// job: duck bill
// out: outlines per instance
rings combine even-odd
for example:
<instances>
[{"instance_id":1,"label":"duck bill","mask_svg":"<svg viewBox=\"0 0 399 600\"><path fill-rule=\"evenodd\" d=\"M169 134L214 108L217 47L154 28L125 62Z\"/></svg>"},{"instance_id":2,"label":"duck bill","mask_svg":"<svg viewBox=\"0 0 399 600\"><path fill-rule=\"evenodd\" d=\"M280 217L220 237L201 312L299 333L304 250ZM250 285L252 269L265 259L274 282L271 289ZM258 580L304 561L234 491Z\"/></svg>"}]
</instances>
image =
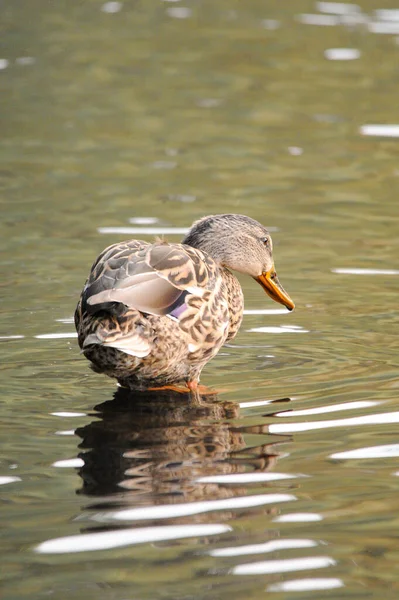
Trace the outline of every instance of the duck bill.
<instances>
[{"instance_id":1,"label":"duck bill","mask_svg":"<svg viewBox=\"0 0 399 600\"><path fill-rule=\"evenodd\" d=\"M295 304L279 282L275 269L273 268L268 271L264 271L261 275L255 278L257 282L261 285L268 295L275 301L283 305L290 311L291 311L295 308Z\"/></svg>"}]
</instances>

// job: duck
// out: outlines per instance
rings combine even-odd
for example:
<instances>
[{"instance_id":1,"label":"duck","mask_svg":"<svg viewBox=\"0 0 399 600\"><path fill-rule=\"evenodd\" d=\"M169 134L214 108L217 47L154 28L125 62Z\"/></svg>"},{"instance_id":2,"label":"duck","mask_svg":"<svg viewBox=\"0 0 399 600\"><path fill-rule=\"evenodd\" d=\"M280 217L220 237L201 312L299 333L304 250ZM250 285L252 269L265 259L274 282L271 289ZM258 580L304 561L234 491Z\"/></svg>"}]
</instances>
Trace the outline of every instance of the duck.
<instances>
[{"instance_id":1,"label":"duck","mask_svg":"<svg viewBox=\"0 0 399 600\"><path fill-rule=\"evenodd\" d=\"M92 369L117 380L120 386L134 390L143 390L168 386L182 386L191 391L197 390L202 369L219 351L226 342L231 342L237 334L242 321L244 305L242 287L232 271L251 276L273 300L283 305L290 311L294 309L294 303L280 283L274 266L272 237L266 227L248 216L237 214L219 214L206 216L194 222L181 243L171 243L159 238L152 243L135 239L116 243L104 249L93 264L79 299L75 314L75 323L80 348L84 356L90 361Z\"/></svg>"}]
</instances>

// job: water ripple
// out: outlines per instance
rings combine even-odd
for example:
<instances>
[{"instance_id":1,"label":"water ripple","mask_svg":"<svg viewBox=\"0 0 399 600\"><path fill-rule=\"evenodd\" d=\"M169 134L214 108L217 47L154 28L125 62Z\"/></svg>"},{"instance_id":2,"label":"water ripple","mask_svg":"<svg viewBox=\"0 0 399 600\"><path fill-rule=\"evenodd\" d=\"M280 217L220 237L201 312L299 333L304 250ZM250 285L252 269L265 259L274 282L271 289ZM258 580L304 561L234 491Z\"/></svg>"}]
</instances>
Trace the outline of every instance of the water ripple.
<instances>
[{"instance_id":1,"label":"water ripple","mask_svg":"<svg viewBox=\"0 0 399 600\"><path fill-rule=\"evenodd\" d=\"M359 459L382 458L399 457L399 444L390 444L378 446L361 448L353 450L335 453L330 455L330 458L337 459Z\"/></svg>"},{"instance_id":2,"label":"water ripple","mask_svg":"<svg viewBox=\"0 0 399 600\"><path fill-rule=\"evenodd\" d=\"M234 547L228 547L209 551L209 554L214 557L228 557L239 556L262 553L269 553L289 549L309 548L318 546L318 542L310 539L280 539L276 540L272 540L261 544L256 544Z\"/></svg>"},{"instance_id":3,"label":"water ripple","mask_svg":"<svg viewBox=\"0 0 399 600\"><path fill-rule=\"evenodd\" d=\"M55 412L49 413L53 416L56 416L64 418L69 418L82 417L87 416L87 413L80 412L62 411L57 411L59 412Z\"/></svg>"},{"instance_id":4,"label":"water ripple","mask_svg":"<svg viewBox=\"0 0 399 600\"><path fill-rule=\"evenodd\" d=\"M333 405L323 406L310 409L294 410L290 410L279 412L274 414L275 417L292 417L313 415L344 411L371 407L380 404L380 402L374 401L355 401L353 402L341 403Z\"/></svg>"},{"instance_id":5,"label":"water ripple","mask_svg":"<svg viewBox=\"0 0 399 600\"><path fill-rule=\"evenodd\" d=\"M180 539L194 537L200 537L212 535L219 535L226 532L231 531L231 527L221 524L207 524L203 525L190 525L168 526L145 528L135 528L78 535L57 538L45 541L34 548L34 551L41 554L57 554L96 551L128 546L136 544Z\"/></svg>"},{"instance_id":6,"label":"water ripple","mask_svg":"<svg viewBox=\"0 0 399 600\"><path fill-rule=\"evenodd\" d=\"M360 133L365 136L391 137L399 137L399 125L395 124L366 124L360 127Z\"/></svg>"},{"instance_id":7,"label":"water ripple","mask_svg":"<svg viewBox=\"0 0 399 600\"><path fill-rule=\"evenodd\" d=\"M304 477L301 473L300 475L272 472L266 472L264 473L239 473L224 475L207 476L198 478L196 481L202 483L215 483L226 484L230 483L234 484L251 483L255 483L269 481L274 481Z\"/></svg>"},{"instance_id":8,"label":"water ripple","mask_svg":"<svg viewBox=\"0 0 399 600\"><path fill-rule=\"evenodd\" d=\"M160 505L116 511L111 511L104 513L99 513L91 517L92 520L98 520L102 521L105 517L107 521L111 519L119 521L131 521L174 518L199 514L212 511L247 508L297 500L296 496L289 494L265 494L261 495L246 496L209 501L192 502L168 505Z\"/></svg>"},{"instance_id":9,"label":"water ripple","mask_svg":"<svg viewBox=\"0 0 399 600\"><path fill-rule=\"evenodd\" d=\"M359 275L399 275L399 270L393 269L382 269L360 268L335 268L330 270L334 273L340 274ZM398 127L398 137L399 135L399 125Z\"/></svg>"},{"instance_id":10,"label":"water ripple","mask_svg":"<svg viewBox=\"0 0 399 600\"><path fill-rule=\"evenodd\" d=\"M73 332L67 332L65 333L57 333L41 334L34 336L37 339L67 339L78 338L77 333Z\"/></svg>"},{"instance_id":11,"label":"water ripple","mask_svg":"<svg viewBox=\"0 0 399 600\"><path fill-rule=\"evenodd\" d=\"M388 413L384 413L367 415L342 419L313 422L308 422L288 424L273 424L269 425L269 432L278 434L287 433L293 433L297 432L331 428L336 427L350 427L362 425L390 424L399 422L399 412L390 412Z\"/></svg>"},{"instance_id":12,"label":"water ripple","mask_svg":"<svg viewBox=\"0 0 399 600\"><path fill-rule=\"evenodd\" d=\"M234 566L230 572L236 575L248 575L263 574L284 573L294 571L324 568L336 565L336 561L330 557L326 556L321 556L317 557L308 557L288 559L264 561Z\"/></svg>"},{"instance_id":13,"label":"water ripple","mask_svg":"<svg viewBox=\"0 0 399 600\"><path fill-rule=\"evenodd\" d=\"M0 485L5 485L11 483L17 482L22 480L20 477L16 476L0 476Z\"/></svg>"},{"instance_id":14,"label":"water ripple","mask_svg":"<svg viewBox=\"0 0 399 600\"><path fill-rule=\"evenodd\" d=\"M314 513L301 513L291 513L279 516L272 520L275 522L285 523L304 522L315 522L323 520L322 514Z\"/></svg>"},{"instance_id":15,"label":"water ripple","mask_svg":"<svg viewBox=\"0 0 399 600\"><path fill-rule=\"evenodd\" d=\"M333 61L344 61L355 60L360 58L361 54L360 50L352 48L331 48L324 51L324 55L326 59Z\"/></svg>"},{"instance_id":16,"label":"water ripple","mask_svg":"<svg viewBox=\"0 0 399 600\"><path fill-rule=\"evenodd\" d=\"M353 14L359 13L361 10L358 5L354 4L339 2L324 1L320 1L316 3L316 9L323 13L329 13L338 15Z\"/></svg>"},{"instance_id":17,"label":"water ripple","mask_svg":"<svg viewBox=\"0 0 399 600\"><path fill-rule=\"evenodd\" d=\"M60 460L55 462L51 464L51 466L59 468L78 468L83 466L84 465L84 461L80 458L73 458L71 459Z\"/></svg>"},{"instance_id":18,"label":"water ripple","mask_svg":"<svg viewBox=\"0 0 399 600\"><path fill-rule=\"evenodd\" d=\"M267 587L267 591L276 592L284 591L293 592L326 590L339 588L345 586L342 580L338 578L305 578L303 579L297 579L274 584L272 584Z\"/></svg>"},{"instance_id":19,"label":"water ripple","mask_svg":"<svg viewBox=\"0 0 399 600\"><path fill-rule=\"evenodd\" d=\"M273 315L282 314L286 315L287 313L287 309L283 308L273 308L271 309L244 309L244 315Z\"/></svg>"},{"instance_id":20,"label":"water ripple","mask_svg":"<svg viewBox=\"0 0 399 600\"><path fill-rule=\"evenodd\" d=\"M271 333L275 334L288 333L309 333L309 330L303 329L302 327L294 325L283 325L281 326L267 326L257 327L247 330L248 333Z\"/></svg>"},{"instance_id":21,"label":"water ripple","mask_svg":"<svg viewBox=\"0 0 399 600\"><path fill-rule=\"evenodd\" d=\"M337 15L318 14L314 14L304 13L297 16L297 20L301 23L309 25L326 26L336 26L340 24L340 19Z\"/></svg>"}]
</instances>

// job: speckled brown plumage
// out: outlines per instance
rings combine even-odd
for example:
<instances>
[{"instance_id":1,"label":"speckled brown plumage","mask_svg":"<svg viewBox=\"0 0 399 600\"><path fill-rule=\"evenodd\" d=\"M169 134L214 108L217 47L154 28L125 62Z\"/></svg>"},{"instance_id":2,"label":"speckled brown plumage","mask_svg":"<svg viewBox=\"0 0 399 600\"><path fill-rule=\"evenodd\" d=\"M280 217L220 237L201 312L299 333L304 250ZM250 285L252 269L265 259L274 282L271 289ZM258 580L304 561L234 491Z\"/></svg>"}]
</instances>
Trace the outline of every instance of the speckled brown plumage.
<instances>
[{"instance_id":1,"label":"speckled brown plumage","mask_svg":"<svg viewBox=\"0 0 399 600\"><path fill-rule=\"evenodd\" d=\"M240 326L243 312L243 297L240 284L228 267L243 271L242 265L256 263L253 269L245 270L255 278L261 277L272 264L270 239L269 250L265 250L265 236L270 237L266 229L255 221L240 215L218 215L202 219L193 225L183 244L175 244L159 241L152 244L143 241L133 240L115 244L105 249L95 261L81 295L75 314L75 320L79 344L84 354L91 362L94 370L116 378L123 386L138 389L184 382L193 387L197 384L203 366L215 355L226 341L234 338ZM228 261L224 260L223 253L228 254Z\"/></svg>"}]
</instances>

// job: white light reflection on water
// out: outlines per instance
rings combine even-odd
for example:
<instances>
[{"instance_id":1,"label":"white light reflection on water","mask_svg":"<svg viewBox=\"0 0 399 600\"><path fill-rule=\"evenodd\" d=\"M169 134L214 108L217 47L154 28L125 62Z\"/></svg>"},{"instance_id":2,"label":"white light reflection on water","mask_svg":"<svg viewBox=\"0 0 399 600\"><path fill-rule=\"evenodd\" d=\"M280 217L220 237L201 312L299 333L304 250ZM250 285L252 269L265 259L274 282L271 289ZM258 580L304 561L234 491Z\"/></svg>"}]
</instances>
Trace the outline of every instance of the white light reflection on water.
<instances>
[{"instance_id":1,"label":"white light reflection on water","mask_svg":"<svg viewBox=\"0 0 399 600\"><path fill-rule=\"evenodd\" d=\"M56 319L56 322L60 322L64 324L73 324L74 322L74 318L72 317L68 317L64 318Z\"/></svg>"},{"instance_id":2,"label":"white light reflection on water","mask_svg":"<svg viewBox=\"0 0 399 600\"><path fill-rule=\"evenodd\" d=\"M370 447L361 448L349 451L345 451L336 453L330 455L330 458L335 459L359 459L382 458L390 458L399 456L399 444L388 444L390 445L385 445Z\"/></svg>"},{"instance_id":3,"label":"white light reflection on water","mask_svg":"<svg viewBox=\"0 0 399 600\"><path fill-rule=\"evenodd\" d=\"M20 477L16 476L0 476L0 485L4 485L16 482L22 481L22 479Z\"/></svg>"},{"instance_id":4,"label":"white light reflection on water","mask_svg":"<svg viewBox=\"0 0 399 600\"><path fill-rule=\"evenodd\" d=\"M322 514L314 513L288 513L290 514L281 515L273 519L273 522L287 523L302 522L317 522L323 520Z\"/></svg>"},{"instance_id":5,"label":"white light reflection on water","mask_svg":"<svg viewBox=\"0 0 399 600\"><path fill-rule=\"evenodd\" d=\"M73 332L70 332L66 333L58 333L42 334L34 336L37 339L63 339L76 338L78 337L77 333Z\"/></svg>"},{"instance_id":6,"label":"white light reflection on water","mask_svg":"<svg viewBox=\"0 0 399 600\"><path fill-rule=\"evenodd\" d=\"M58 468L77 468L81 467L85 464L84 463L83 459L79 458L72 458L74 459L69 459L61 460L54 462L51 466Z\"/></svg>"},{"instance_id":7,"label":"white light reflection on water","mask_svg":"<svg viewBox=\"0 0 399 600\"><path fill-rule=\"evenodd\" d=\"M148 235L170 235L174 234L179 235L185 235L189 230L188 226L184 228L174 227L125 227L101 227L96 230L101 234L125 234L129 235L133 234Z\"/></svg>"},{"instance_id":8,"label":"white light reflection on water","mask_svg":"<svg viewBox=\"0 0 399 600\"><path fill-rule=\"evenodd\" d=\"M293 433L297 432L331 428L336 427L351 427L361 425L367 425L388 424L399 423L399 412L390 412L388 413L374 414L343 419L309 422L286 424L273 424L269 425L268 429L270 433Z\"/></svg>"},{"instance_id":9,"label":"white light reflection on water","mask_svg":"<svg viewBox=\"0 0 399 600\"><path fill-rule=\"evenodd\" d=\"M300 14L296 17L299 22L309 25L328 26L335 26L340 24L340 20L338 16L334 15L320 14Z\"/></svg>"},{"instance_id":10,"label":"white light reflection on water","mask_svg":"<svg viewBox=\"0 0 399 600\"><path fill-rule=\"evenodd\" d=\"M284 308L274 308L272 309L244 309L244 315L271 315L286 314L287 310Z\"/></svg>"},{"instance_id":11,"label":"white light reflection on water","mask_svg":"<svg viewBox=\"0 0 399 600\"><path fill-rule=\"evenodd\" d=\"M399 137L399 124L365 124L360 127L360 134L366 136L391 137Z\"/></svg>"},{"instance_id":12,"label":"white light reflection on water","mask_svg":"<svg viewBox=\"0 0 399 600\"><path fill-rule=\"evenodd\" d=\"M324 55L326 59L333 61L344 61L355 60L360 58L361 54L360 50L352 48L331 48L324 51Z\"/></svg>"},{"instance_id":13,"label":"white light reflection on water","mask_svg":"<svg viewBox=\"0 0 399 600\"><path fill-rule=\"evenodd\" d=\"M239 403L240 408L251 408L269 405L269 404L273 403L273 400L260 400L258 401L252 401Z\"/></svg>"},{"instance_id":14,"label":"white light reflection on water","mask_svg":"<svg viewBox=\"0 0 399 600\"><path fill-rule=\"evenodd\" d=\"M390 35L394 35L399 34L399 22L381 21L377 21L375 22L371 22L368 24L368 28L371 33L380 34Z\"/></svg>"},{"instance_id":15,"label":"white light reflection on water","mask_svg":"<svg viewBox=\"0 0 399 600\"><path fill-rule=\"evenodd\" d=\"M8 336L0 336L0 340L10 340L19 339L23 339L26 337L23 335L12 335Z\"/></svg>"},{"instance_id":16,"label":"white light reflection on water","mask_svg":"<svg viewBox=\"0 0 399 600\"><path fill-rule=\"evenodd\" d=\"M122 2L116 1L109 1L104 4L101 8L102 12L104 12L110 14L114 14L120 12L123 6Z\"/></svg>"},{"instance_id":17,"label":"white light reflection on water","mask_svg":"<svg viewBox=\"0 0 399 600\"><path fill-rule=\"evenodd\" d=\"M105 513L98 513L92 517L92 520L100 521L104 520L131 521L174 518L178 517L195 515L207 512L222 510L232 510L244 508L248 508L297 500L296 496L289 494L263 494L257 495L239 497L210 501L203 501L170 505L160 505L116 511L108 511Z\"/></svg>"},{"instance_id":18,"label":"white light reflection on water","mask_svg":"<svg viewBox=\"0 0 399 600\"><path fill-rule=\"evenodd\" d=\"M68 418L72 417L73 418L78 417L82 417L87 416L87 413L79 412L59 411L60 412L55 412L49 413L53 416L63 417Z\"/></svg>"},{"instance_id":19,"label":"white light reflection on water","mask_svg":"<svg viewBox=\"0 0 399 600\"><path fill-rule=\"evenodd\" d=\"M209 555L216 557L228 557L239 556L262 553L269 553L282 550L315 547L319 545L316 541L308 539L276 539L278 540L273 540L260 544L247 545L243 546L222 548L209 551Z\"/></svg>"},{"instance_id":20,"label":"white light reflection on water","mask_svg":"<svg viewBox=\"0 0 399 600\"><path fill-rule=\"evenodd\" d=\"M55 432L55 435L64 436L72 436L75 434L75 430L60 430Z\"/></svg>"},{"instance_id":21,"label":"white light reflection on water","mask_svg":"<svg viewBox=\"0 0 399 600\"><path fill-rule=\"evenodd\" d=\"M363 275L399 275L399 270L391 269L381 269L359 268L338 268L330 270L334 273L340 274Z\"/></svg>"},{"instance_id":22,"label":"white light reflection on water","mask_svg":"<svg viewBox=\"0 0 399 600\"><path fill-rule=\"evenodd\" d=\"M192 13L191 9L187 7L172 7L174 8L169 8L165 11L170 17L180 19L185 19L191 17Z\"/></svg>"},{"instance_id":23,"label":"white light reflection on water","mask_svg":"<svg viewBox=\"0 0 399 600\"><path fill-rule=\"evenodd\" d=\"M289 591L296 592L307 591L326 590L339 588L345 586L342 580L338 578L305 578L303 579L297 579L269 585L266 590L272 592Z\"/></svg>"},{"instance_id":24,"label":"white light reflection on water","mask_svg":"<svg viewBox=\"0 0 399 600\"><path fill-rule=\"evenodd\" d=\"M223 475L207 476L201 477L195 480L196 482L205 483L217 483L222 484L231 483L235 484L264 482L265 481L273 481L297 478L306 476L301 474L291 474L272 472L265 473L239 473Z\"/></svg>"},{"instance_id":25,"label":"white light reflection on water","mask_svg":"<svg viewBox=\"0 0 399 600\"><path fill-rule=\"evenodd\" d=\"M41 554L55 554L72 553L92 551L98 551L127 546L142 543L149 543L194 537L201 537L213 535L219 535L232 530L228 525L214 524L205 524L203 525L187 525L167 526L144 528L133 528L121 530L92 533L70 536L48 540L35 547L34 551Z\"/></svg>"},{"instance_id":26,"label":"white light reflection on water","mask_svg":"<svg viewBox=\"0 0 399 600\"><path fill-rule=\"evenodd\" d=\"M374 401L353 401L355 402L342 403L334 405L319 407L310 409L296 410L289 410L273 414L276 417L292 417L312 415L343 411L371 407L380 404L380 402Z\"/></svg>"},{"instance_id":27,"label":"white light reflection on water","mask_svg":"<svg viewBox=\"0 0 399 600\"><path fill-rule=\"evenodd\" d=\"M293 156L301 156L303 153L303 148L296 146L289 146L288 149L289 154L290 154Z\"/></svg>"},{"instance_id":28,"label":"white light reflection on water","mask_svg":"<svg viewBox=\"0 0 399 600\"><path fill-rule=\"evenodd\" d=\"M275 334L286 333L309 333L309 330L303 329L302 327L294 325L284 325L280 326L270 326L258 327L247 330L247 332L252 333L271 333Z\"/></svg>"},{"instance_id":29,"label":"white light reflection on water","mask_svg":"<svg viewBox=\"0 0 399 600\"><path fill-rule=\"evenodd\" d=\"M235 575L248 575L263 574L284 573L294 571L324 568L336 565L336 561L330 557L326 556L321 556L317 557L308 557L289 559L264 561L234 566L230 572Z\"/></svg>"},{"instance_id":30,"label":"white light reflection on water","mask_svg":"<svg viewBox=\"0 0 399 600\"><path fill-rule=\"evenodd\" d=\"M375 8L374 13L377 18L377 19L389 21L394 21L399 22L399 9L376 9Z\"/></svg>"},{"instance_id":31,"label":"white light reflection on water","mask_svg":"<svg viewBox=\"0 0 399 600\"><path fill-rule=\"evenodd\" d=\"M134 217L129 219L129 223L142 226L145 225L153 225L160 221L159 220L159 219L155 217Z\"/></svg>"},{"instance_id":32,"label":"white light reflection on water","mask_svg":"<svg viewBox=\"0 0 399 600\"><path fill-rule=\"evenodd\" d=\"M321 1L316 3L316 7L320 12L325 13L329 13L338 15L351 14L360 12L361 10L359 6L355 4L350 4L339 2L327 2Z\"/></svg>"}]
</instances>

